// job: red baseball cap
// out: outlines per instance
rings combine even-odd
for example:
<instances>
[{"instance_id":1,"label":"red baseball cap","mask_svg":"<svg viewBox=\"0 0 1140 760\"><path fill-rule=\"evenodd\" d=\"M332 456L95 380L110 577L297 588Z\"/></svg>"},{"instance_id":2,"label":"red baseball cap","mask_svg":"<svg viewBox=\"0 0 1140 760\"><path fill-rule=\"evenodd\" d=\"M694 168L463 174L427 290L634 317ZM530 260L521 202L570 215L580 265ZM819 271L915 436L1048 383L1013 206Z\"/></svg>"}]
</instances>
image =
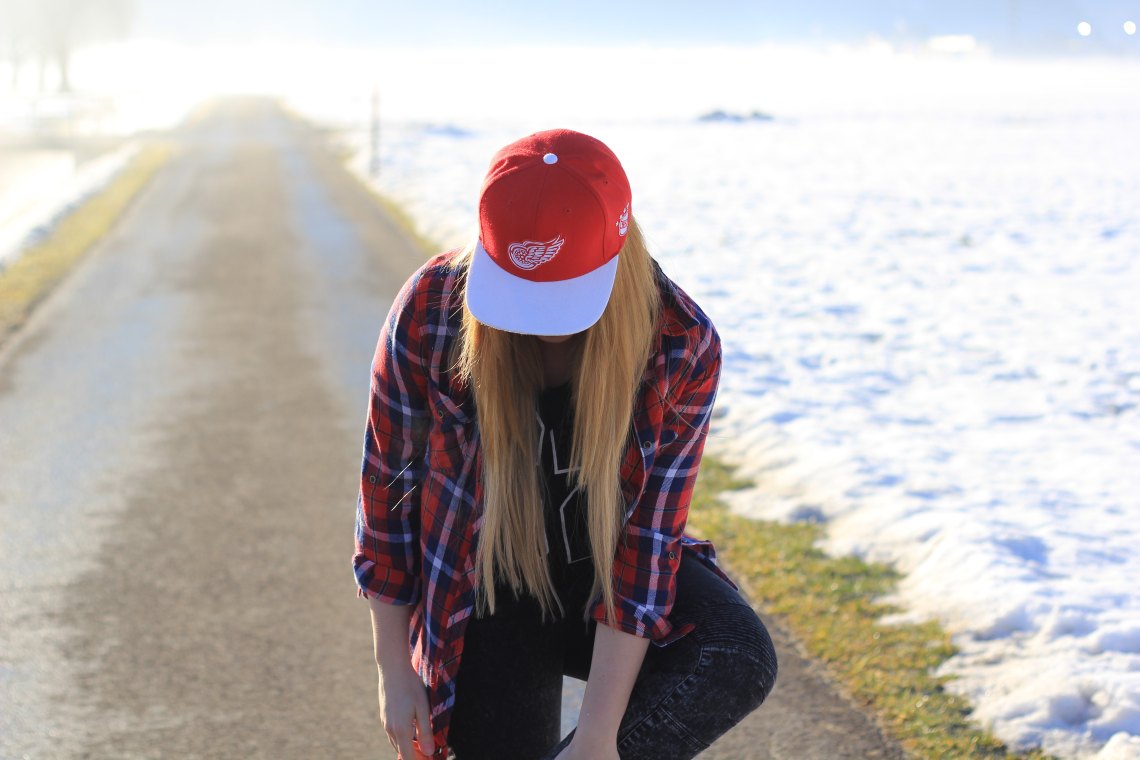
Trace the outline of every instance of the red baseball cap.
<instances>
[{"instance_id":1,"label":"red baseball cap","mask_svg":"<svg viewBox=\"0 0 1140 760\"><path fill-rule=\"evenodd\" d=\"M482 323L506 331L539 335L569 335L592 326L603 313L613 287L620 252L629 227L631 194L627 176L613 152L600 141L582 133L561 129L535 133L503 147L493 158L481 190L479 205L479 238L467 277L466 302L474 317Z\"/></svg>"}]
</instances>

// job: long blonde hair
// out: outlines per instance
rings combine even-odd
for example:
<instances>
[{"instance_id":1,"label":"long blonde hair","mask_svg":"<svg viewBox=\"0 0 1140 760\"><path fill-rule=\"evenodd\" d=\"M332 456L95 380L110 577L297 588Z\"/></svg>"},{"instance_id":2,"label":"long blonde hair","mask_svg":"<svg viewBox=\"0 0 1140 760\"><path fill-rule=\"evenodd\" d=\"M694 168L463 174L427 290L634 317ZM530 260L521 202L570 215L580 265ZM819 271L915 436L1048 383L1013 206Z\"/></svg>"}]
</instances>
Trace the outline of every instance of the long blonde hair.
<instances>
[{"instance_id":1,"label":"long blonde hair","mask_svg":"<svg viewBox=\"0 0 1140 760\"><path fill-rule=\"evenodd\" d=\"M538 337L499 330L478 322L464 304L461 330L451 358L452 371L473 390L482 451L483 521L475 559L477 614L495 613L495 576L505 580L518 596L528 591L540 603L544 622L556 604L563 615L567 614L555 592L544 552L545 528L537 427L538 397L544 378ZM624 522L625 509L619 471L630 433L635 400L643 373L658 336L661 301L653 264L637 222L631 218L627 237L621 250L611 297L599 321L574 339L571 391L573 418L570 488L579 487L586 498L587 522L595 575L590 597L601 591L608 619L616 617L612 578L614 555ZM474 249L472 244L451 260L463 283ZM589 605L581 617L589 621Z\"/></svg>"}]
</instances>

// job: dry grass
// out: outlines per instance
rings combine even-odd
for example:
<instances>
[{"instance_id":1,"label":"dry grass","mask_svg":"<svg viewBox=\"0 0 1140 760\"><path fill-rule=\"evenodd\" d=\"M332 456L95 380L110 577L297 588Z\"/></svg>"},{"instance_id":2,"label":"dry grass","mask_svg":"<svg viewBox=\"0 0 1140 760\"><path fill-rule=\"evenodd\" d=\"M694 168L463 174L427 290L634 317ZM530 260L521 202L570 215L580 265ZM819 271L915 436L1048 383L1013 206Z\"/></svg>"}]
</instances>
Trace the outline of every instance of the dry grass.
<instances>
[{"instance_id":1,"label":"dry grass","mask_svg":"<svg viewBox=\"0 0 1140 760\"><path fill-rule=\"evenodd\" d=\"M162 143L152 143L143 146L124 169L105 187L90 197L60 221L45 239L25 252L0 273L0 341L26 320L34 308L89 249L107 233L144 186L168 158L172 148Z\"/></svg>"},{"instance_id":2,"label":"dry grass","mask_svg":"<svg viewBox=\"0 0 1140 760\"><path fill-rule=\"evenodd\" d=\"M734 479L731 470L715 458L705 456L691 507L687 530L715 543L720 558L760 611L776 617L803 644L811 656L823 662L856 702L869 710L912 756L920 758L1046 758L1041 752L1011 753L999 740L969 723L970 704L943 688L948 679L932 675L955 651L948 634L935 623L885 626L877 622L882 616L899 610L877 600L892 591L899 577L891 568L850 557L831 558L814 546L824 530L815 524L790 524L754 520L731 513L718 498L719 493L751 484Z\"/></svg>"}]
</instances>

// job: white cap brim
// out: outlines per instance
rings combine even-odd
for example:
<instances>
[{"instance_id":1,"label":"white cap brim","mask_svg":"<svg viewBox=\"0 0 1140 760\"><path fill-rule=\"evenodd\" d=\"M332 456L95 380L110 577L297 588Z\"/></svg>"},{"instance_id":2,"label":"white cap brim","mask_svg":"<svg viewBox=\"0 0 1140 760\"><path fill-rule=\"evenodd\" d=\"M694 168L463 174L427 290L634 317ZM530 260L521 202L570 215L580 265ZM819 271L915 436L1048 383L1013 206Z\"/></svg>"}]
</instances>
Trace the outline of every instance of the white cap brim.
<instances>
[{"instance_id":1,"label":"white cap brim","mask_svg":"<svg viewBox=\"0 0 1140 760\"><path fill-rule=\"evenodd\" d=\"M570 335L589 328L600 318L608 302L616 275L618 255L590 273L571 279L549 282L530 281L507 272L494 261L479 242L476 247L467 277L466 300L468 308L479 322L498 329L518 333L548 336Z\"/></svg>"}]
</instances>

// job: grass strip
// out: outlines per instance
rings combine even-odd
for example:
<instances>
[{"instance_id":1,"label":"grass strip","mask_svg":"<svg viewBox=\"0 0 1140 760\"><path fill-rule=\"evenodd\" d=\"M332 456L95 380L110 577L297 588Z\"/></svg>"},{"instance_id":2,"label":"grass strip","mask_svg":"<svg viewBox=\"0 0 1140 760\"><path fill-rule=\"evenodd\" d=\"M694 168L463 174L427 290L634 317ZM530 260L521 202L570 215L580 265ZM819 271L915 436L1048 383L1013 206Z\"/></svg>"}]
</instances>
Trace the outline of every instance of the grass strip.
<instances>
[{"instance_id":1,"label":"grass strip","mask_svg":"<svg viewBox=\"0 0 1140 760\"><path fill-rule=\"evenodd\" d=\"M901 575L885 565L868 563L854 557L831 557L815 547L824 530L817 524L754 520L734 513L718 498L722 492L754 485L735 477L732 469L714 457L704 456L686 530L714 542L725 567L762 612L772 615L801 642L812 657L823 662L858 704L868 709L911 755L922 758L1049 758L1039 750L1015 754L991 734L976 728L968 721L972 706L963 698L945 691L944 685L951 678L934 676L934 671L956 652L948 633L936 623L884 625L877 622L881 617L901 610L877 600L893 591Z\"/></svg>"},{"instance_id":2,"label":"grass strip","mask_svg":"<svg viewBox=\"0 0 1140 760\"><path fill-rule=\"evenodd\" d=\"M425 235L420 231L413 218L399 203L377 189L373 183L348 166L353 152L342 146L330 145L330 148L342 163L346 172L356 180L361 188L380 206L428 258L442 252L447 249Z\"/></svg>"},{"instance_id":3,"label":"grass strip","mask_svg":"<svg viewBox=\"0 0 1140 760\"><path fill-rule=\"evenodd\" d=\"M401 206L387 196L380 193L369 183L358 177L362 185L395 221L399 227L416 242L418 247L425 252L426 256L430 257L448 249L444 247L436 245L420 232L413 219Z\"/></svg>"},{"instance_id":4,"label":"grass strip","mask_svg":"<svg viewBox=\"0 0 1140 760\"><path fill-rule=\"evenodd\" d=\"M12 331L25 322L34 308L92 246L106 234L153 175L164 164L171 152L170 145L157 142L143 145L124 168L104 187L85 200L59 222L45 239L25 251L0 272L0 343Z\"/></svg>"}]
</instances>

